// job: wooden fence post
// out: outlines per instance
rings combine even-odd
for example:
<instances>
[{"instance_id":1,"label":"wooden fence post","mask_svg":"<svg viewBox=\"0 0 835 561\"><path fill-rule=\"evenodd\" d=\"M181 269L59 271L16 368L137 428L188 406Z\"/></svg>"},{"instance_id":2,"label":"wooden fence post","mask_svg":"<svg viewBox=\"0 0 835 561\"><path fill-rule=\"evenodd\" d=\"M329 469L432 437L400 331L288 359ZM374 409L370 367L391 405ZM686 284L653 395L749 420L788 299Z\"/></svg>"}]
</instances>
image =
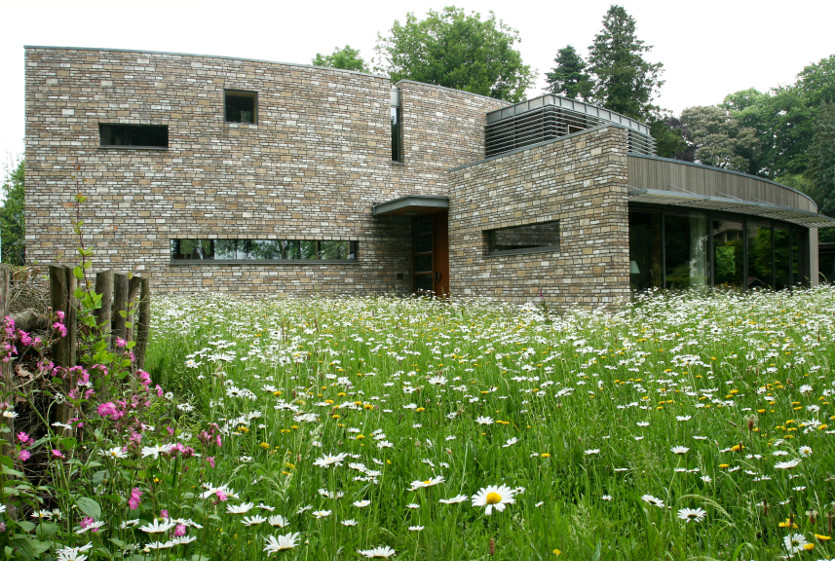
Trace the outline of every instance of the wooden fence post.
<instances>
[{"instance_id":1,"label":"wooden fence post","mask_svg":"<svg viewBox=\"0 0 835 561\"><path fill-rule=\"evenodd\" d=\"M117 338L126 339L126 318L121 312L127 312L128 308L129 284L127 275L118 273L113 275L113 296L112 311L113 337Z\"/></svg>"},{"instance_id":2,"label":"wooden fence post","mask_svg":"<svg viewBox=\"0 0 835 561\"><path fill-rule=\"evenodd\" d=\"M135 321L136 325L136 345L134 349L135 363L137 369L144 369L144 364L147 344L149 336L150 316L150 295L149 280L146 278L141 278L137 312Z\"/></svg>"},{"instance_id":3,"label":"wooden fence post","mask_svg":"<svg viewBox=\"0 0 835 561\"><path fill-rule=\"evenodd\" d=\"M74 295L76 284L76 279L71 268L51 265L49 270L51 305L54 311L64 313L64 324L67 330L67 335L56 342L53 348L53 361L57 367L73 368L76 364L77 316L77 307ZM58 404L56 414L58 422L68 423L70 417L67 403ZM65 393L69 391L70 379L66 378L63 384Z\"/></svg>"},{"instance_id":4,"label":"wooden fence post","mask_svg":"<svg viewBox=\"0 0 835 561\"><path fill-rule=\"evenodd\" d=\"M14 404L14 378L11 360L7 362L0 361L0 371L2 375L3 390L0 399L7 401L7 408L12 408ZM0 316L4 321L8 313L8 302L10 286L9 271L8 266L0 266ZM6 425L9 429L7 443L2 446L2 455L6 456L10 456L13 449L14 435L14 420L11 416L5 419Z\"/></svg>"},{"instance_id":5,"label":"wooden fence post","mask_svg":"<svg viewBox=\"0 0 835 561\"><path fill-rule=\"evenodd\" d=\"M96 277L95 292L102 295L101 308L96 311L96 321L102 330L102 336L107 340L107 348L111 350L112 318L113 284L113 274L111 270L96 273Z\"/></svg>"}]
</instances>

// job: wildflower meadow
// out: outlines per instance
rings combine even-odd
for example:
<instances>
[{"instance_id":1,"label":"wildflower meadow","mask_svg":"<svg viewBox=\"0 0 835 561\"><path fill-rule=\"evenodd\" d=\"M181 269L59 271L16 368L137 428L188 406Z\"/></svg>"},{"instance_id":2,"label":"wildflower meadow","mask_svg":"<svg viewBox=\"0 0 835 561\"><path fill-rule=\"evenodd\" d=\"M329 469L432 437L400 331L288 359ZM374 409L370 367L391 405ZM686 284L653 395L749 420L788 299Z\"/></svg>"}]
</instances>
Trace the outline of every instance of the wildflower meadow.
<instances>
[{"instance_id":1,"label":"wildflower meadow","mask_svg":"<svg viewBox=\"0 0 835 561\"><path fill-rule=\"evenodd\" d=\"M427 560L689 560L834 559L833 522L835 515L835 395L835 288L827 286L788 292L649 293L616 311L558 313L541 305L516 307L495 302L383 297L242 298L218 295L154 296L152 335L143 372L131 370L129 344L106 369L94 360L63 386L75 413L71 420L50 422L40 434L2 434L11 454L3 458L1 557L22 559L69 560L351 559L384 558ZM31 343L7 325L7 358L13 362ZM43 399L34 391L4 398L3 416L12 419L25 400ZM35 459L44 467L39 480L27 475Z\"/></svg>"}]
</instances>

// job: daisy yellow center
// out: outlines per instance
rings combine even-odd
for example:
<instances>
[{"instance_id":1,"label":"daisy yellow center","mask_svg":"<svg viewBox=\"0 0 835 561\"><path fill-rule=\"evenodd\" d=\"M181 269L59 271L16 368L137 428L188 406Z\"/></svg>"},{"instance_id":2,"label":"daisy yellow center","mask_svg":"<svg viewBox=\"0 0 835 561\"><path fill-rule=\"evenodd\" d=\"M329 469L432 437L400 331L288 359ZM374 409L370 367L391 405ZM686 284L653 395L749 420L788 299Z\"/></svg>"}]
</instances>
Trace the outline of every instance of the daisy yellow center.
<instances>
[{"instance_id":1,"label":"daisy yellow center","mask_svg":"<svg viewBox=\"0 0 835 561\"><path fill-rule=\"evenodd\" d=\"M426 485L430 485L431 484L431 480L425 480L423 483Z\"/></svg>"},{"instance_id":2,"label":"daisy yellow center","mask_svg":"<svg viewBox=\"0 0 835 561\"><path fill-rule=\"evenodd\" d=\"M487 494L486 499L486 504L495 504L500 503L502 499L500 495L495 492L491 492Z\"/></svg>"}]
</instances>

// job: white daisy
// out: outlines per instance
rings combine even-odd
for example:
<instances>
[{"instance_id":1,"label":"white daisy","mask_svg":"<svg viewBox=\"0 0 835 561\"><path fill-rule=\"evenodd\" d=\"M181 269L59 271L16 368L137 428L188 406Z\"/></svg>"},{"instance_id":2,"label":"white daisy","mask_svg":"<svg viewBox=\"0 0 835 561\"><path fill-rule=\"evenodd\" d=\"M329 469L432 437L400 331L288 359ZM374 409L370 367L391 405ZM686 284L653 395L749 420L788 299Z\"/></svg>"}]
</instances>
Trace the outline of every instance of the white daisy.
<instances>
[{"instance_id":1,"label":"white daisy","mask_svg":"<svg viewBox=\"0 0 835 561\"><path fill-rule=\"evenodd\" d=\"M677 517L683 520L688 523L692 521L695 522L701 522L707 514L706 511L700 508L691 509L689 508L683 508L678 511Z\"/></svg>"},{"instance_id":2,"label":"white daisy","mask_svg":"<svg viewBox=\"0 0 835 561\"><path fill-rule=\"evenodd\" d=\"M494 508L500 512L504 510L507 504L513 504L515 501L514 496L517 491L504 485L498 486L488 486L481 489L471 497L472 506L486 506L485 515L491 515Z\"/></svg>"},{"instance_id":3,"label":"white daisy","mask_svg":"<svg viewBox=\"0 0 835 561\"><path fill-rule=\"evenodd\" d=\"M139 531L140 530L147 533L163 533L175 527L176 524L172 521L159 519L155 519L152 523L144 525L139 527Z\"/></svg>"},{"instance_id":4,"label":"white daisy","mask_svg":"<svg viewBox=\"0 0 835 561\"><path fill-rule=\"evenodd\" d=\"M661 508L665 507L663 500L657 498L649 494L645 494L640 498L645 502L654 506Z\"/></svg>"},{"instance_id":5,"label":"white daisy","mask_svg":"<svg viewBox=\"0 0 835 561\"><path fill-rule=\"evenodd\" d=\"M298 545L299 533L290 533L274 537L276 536L268 536L266 539L266 543L263 551L267 552L270 555L277 552L294 548Z\"/></svg>"},{"instance_id":6,"label":"white daisy","mask_svg":"<svg viewBox=\"0 0 835 561\"><path fill-rule=\"evenodd\" d=\"M273 515L268 518L268 523L273 526L282 528L287 526L290 523L281 515Z\"/></svg>"},{"instance_id":7,"label":"white daisy","mask_svg":"<svg viewBox=\"0 0 835 561\"><path fill-rule=\"evenodd\" d=\"M467 500L467 495L460 494L456 496L448 499L440 499L439 502L443 504L456 504L468 501Z\"/></svg>"},{"instance_id":8,"label":"white daisy","mask_svg":"<svg viewBox=\"0 0 835 561\"><path fill-rule=\"evenodd\" d=\"M396 551L388 546L380 546L367 550L358 550L358 553L363 556L369 558L387 558L395 555Z\"/></svg>"}]
</instances>

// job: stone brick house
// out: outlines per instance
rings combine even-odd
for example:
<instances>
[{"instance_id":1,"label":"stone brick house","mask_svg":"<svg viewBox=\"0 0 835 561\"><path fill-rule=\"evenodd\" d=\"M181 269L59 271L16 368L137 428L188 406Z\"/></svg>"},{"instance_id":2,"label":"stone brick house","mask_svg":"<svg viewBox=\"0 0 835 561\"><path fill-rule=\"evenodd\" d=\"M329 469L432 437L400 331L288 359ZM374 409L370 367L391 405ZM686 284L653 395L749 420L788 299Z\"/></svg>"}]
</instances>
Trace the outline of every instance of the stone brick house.
<instances>
[{"instance_id":1,"label":"stone brick house","mask_svg":"<svg viewBox=\"0 0 835 561\"><path fill-rule=\"evenodd\" d=\"M831 225L806 195L767 180L656 157L647 125L590 105L548 94L516 105L462 91L348 71L291 64L171 53L44 47L26 47L26 246L29 261L74 261L77 242L69 225L76 188L89 198L81 207L86 245L96 251L96 267L136 271L151 278L155 291L314 294L410 293L421 289L457 296L488 296L520 303L541 298L560 305L612 305L629 297L630 289L712 285L745 288L759 285L780 288L817 280L817 227Z\"/></svg>"}]
</instances>

